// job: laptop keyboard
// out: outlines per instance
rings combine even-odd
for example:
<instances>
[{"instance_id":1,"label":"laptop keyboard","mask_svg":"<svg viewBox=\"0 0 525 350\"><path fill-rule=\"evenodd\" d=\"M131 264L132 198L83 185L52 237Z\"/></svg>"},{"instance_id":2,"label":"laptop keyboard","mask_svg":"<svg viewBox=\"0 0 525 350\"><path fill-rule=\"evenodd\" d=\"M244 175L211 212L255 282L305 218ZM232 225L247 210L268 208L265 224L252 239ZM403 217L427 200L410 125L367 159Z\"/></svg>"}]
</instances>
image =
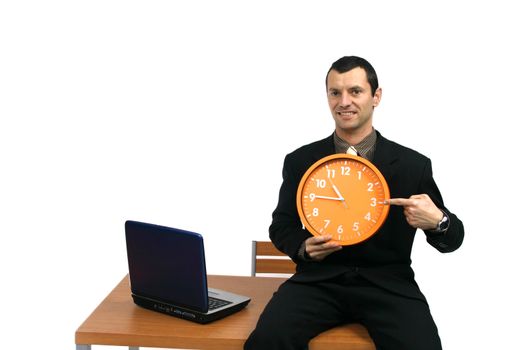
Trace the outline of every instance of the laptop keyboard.
<instances>
[{"instance_id":1,"label":"laptop keyboard","mask_svg":"<svg viewBox=\"0 0 525 350\"><path fill-rule=\"evenodd\" d=\"M232 302L220 299L214 298L209 296L208 299L208 306L209 310L213 310L229 304L232 304Z\"/></svg>"}]
</instances>

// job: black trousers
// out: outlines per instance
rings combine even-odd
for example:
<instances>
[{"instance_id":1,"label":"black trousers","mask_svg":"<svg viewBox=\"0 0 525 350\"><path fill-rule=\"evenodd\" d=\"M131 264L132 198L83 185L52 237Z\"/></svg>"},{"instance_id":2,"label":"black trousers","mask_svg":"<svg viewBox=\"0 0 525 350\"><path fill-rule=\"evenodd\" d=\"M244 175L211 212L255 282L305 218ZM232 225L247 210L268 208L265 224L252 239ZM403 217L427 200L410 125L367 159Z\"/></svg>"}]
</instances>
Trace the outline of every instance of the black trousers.
<instances>
[{"instance_id":1,"label":"black trousers","mask_svg":"<svg viewBox=\"0 0 525 350\"><path fill-rule=\"evenodd\" d=\"M244 350L307 350L310 339L324 331L344 323L358 322L366 327L378 350L441 350L441 344L437 329L427 304L424 300L405 297L388 291L369 282L354 272L350 272L335 279L314 283L302 283L287 281L276 292L261 315L256 327L246 342Z\"/></svg>"}]
</instances>

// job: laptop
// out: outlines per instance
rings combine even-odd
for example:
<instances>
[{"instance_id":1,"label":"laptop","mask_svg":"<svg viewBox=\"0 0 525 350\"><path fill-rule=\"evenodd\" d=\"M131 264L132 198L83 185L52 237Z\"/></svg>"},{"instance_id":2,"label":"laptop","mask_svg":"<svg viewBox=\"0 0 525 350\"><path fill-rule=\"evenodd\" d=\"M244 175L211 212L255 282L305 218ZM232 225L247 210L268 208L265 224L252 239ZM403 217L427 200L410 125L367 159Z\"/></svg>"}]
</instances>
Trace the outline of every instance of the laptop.
<instances>
[{"instance_id":1,"label":"laptop","mask_svg":"<svg viewBox=\"0 0 525 350\"><path fill-rule=\"evenodd\" d=\"M125 231L132 299L138 306L199 323L208 323L234 313L242 309L250 302L250 298L216 289L208 288L203 239L200 234L184 230L134 221L125 221Z\"/></svg>"}]
</instances>

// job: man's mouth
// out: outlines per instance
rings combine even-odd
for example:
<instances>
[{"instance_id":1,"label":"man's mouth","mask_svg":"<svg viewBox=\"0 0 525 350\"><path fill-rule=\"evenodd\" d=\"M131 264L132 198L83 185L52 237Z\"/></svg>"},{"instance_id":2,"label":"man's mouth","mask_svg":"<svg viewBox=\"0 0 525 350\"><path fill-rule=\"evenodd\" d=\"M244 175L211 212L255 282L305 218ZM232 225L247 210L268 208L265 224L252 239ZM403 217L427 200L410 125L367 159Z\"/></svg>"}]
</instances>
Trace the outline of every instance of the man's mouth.
<instances>
[{"instance_id":1,"label":"man's mouth","mask_svg":"<svg viewBox=\"0 0 525 350\"><path fill-rule=\"evenodd\" d=\"M350 117L355 115L358 113L355 111L338 111L337 113L341 116L346 117Z\"/></svg>"}]
</instances>

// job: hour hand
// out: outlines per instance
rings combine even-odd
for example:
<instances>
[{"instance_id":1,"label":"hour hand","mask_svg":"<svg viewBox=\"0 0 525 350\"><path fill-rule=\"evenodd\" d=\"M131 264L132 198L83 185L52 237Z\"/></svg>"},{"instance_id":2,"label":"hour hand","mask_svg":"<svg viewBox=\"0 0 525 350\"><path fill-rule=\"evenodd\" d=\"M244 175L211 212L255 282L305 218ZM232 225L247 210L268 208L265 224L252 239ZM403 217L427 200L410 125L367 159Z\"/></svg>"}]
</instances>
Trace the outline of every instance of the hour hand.
<instances>
[{"instance_id":1,"label":"hour hand","mask_svg":"<svg viewBox=\"0 0 525 350\"><path fill-rule=\"evenodd\" d=\"M336 193L339 197L339 200L342 201L343 204L346 209L347 207L347 205L344 199L344 198L341 193L332 181L330 180L332 187Z\"/></svg>"},{"instance_id":2,"label":"hour hand","mask_svg":"<svg viewBox=\"0 0 525 350\"><path fill-rule=\"evenodd\" d=\"M332 183L332 186L334 190L339 197L339 199L344 201L344 199L342 195L335 185L335 184Z\"/></svg>"}]
</instances>

